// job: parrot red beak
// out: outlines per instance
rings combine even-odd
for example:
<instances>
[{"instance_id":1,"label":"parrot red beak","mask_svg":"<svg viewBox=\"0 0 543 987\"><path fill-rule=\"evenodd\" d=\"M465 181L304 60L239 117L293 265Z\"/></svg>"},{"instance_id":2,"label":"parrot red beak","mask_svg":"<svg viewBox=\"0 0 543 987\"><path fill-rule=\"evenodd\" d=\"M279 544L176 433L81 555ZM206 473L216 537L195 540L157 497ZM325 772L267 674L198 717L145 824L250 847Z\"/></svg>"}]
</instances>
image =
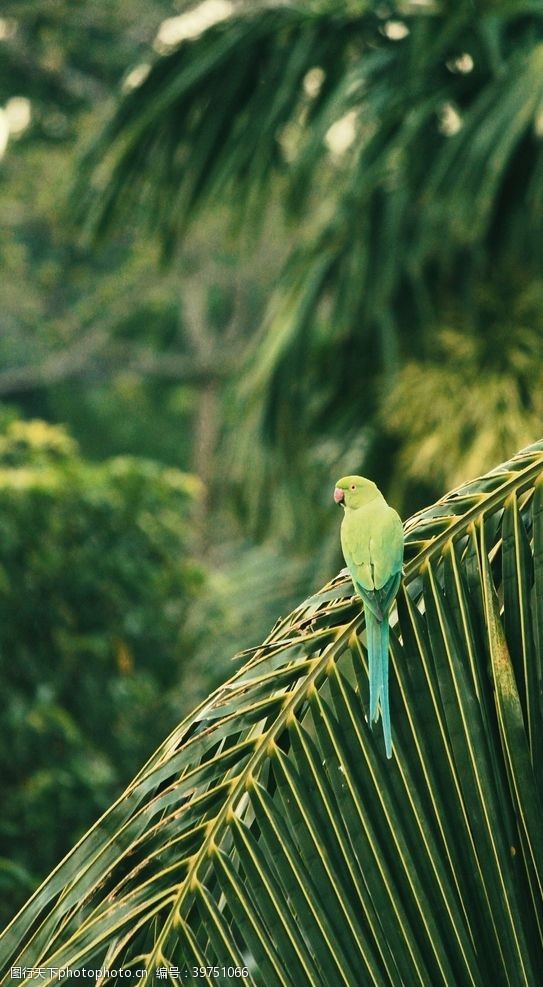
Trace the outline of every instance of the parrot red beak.
<instances>
[{"instance_id":1,"label":"parrot red beak","mask_svg":"<svg viewBox=\"0 0 543 987\"><path fill-rule=\"evenodd\" d=\"M336 504L341 504L344 500L344 492L341 488L335 487L333 497Z\"/></svg>"}]
</instances>

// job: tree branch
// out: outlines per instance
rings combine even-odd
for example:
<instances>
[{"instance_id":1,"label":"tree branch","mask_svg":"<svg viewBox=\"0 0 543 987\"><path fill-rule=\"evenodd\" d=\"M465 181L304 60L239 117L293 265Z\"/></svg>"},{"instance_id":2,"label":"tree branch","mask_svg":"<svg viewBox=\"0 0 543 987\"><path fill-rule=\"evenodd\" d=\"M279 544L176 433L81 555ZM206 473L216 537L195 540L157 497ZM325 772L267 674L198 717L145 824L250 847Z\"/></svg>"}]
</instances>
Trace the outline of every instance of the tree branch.
<instances>
[{"instance_id":1,"label":"tree branch","mask_svg":"<svg viewBox=\"0 0 543 987\"><path fill-rule=\"evenodd\" d=\"M105 330L100 329L88 334L83 340L63 352L56 352L47 357L41 363L9 368L0 372L0 396L4 397L13 394L25 392L73 379L87 379L112 376L122 371L129 371L142 376L159 377L176 382L204 383L221 380L229 376L239 359L239 355L233 351L227 356L202 358L169 352L160 353L147 348L112 342Z\"/></svg>"}]
</instances>

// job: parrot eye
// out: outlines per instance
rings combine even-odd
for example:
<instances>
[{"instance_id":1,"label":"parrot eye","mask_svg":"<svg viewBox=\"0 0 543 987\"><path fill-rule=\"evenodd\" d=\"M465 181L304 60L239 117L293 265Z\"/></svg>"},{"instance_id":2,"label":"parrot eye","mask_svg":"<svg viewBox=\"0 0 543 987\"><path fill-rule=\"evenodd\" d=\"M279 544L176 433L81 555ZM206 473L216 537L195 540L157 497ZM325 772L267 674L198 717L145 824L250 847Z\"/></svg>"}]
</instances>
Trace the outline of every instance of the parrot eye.
<instances>
[{"instance_id":1,"label":"parrot eye","mask_svg":"<svg viewBox=\"0 0 543 987\"><path fill-rule=\"evenodd\" d=\"M356 485L354 483L350 485L350 488L353 492L356 488Z\"/></svg>"}]
</instances>

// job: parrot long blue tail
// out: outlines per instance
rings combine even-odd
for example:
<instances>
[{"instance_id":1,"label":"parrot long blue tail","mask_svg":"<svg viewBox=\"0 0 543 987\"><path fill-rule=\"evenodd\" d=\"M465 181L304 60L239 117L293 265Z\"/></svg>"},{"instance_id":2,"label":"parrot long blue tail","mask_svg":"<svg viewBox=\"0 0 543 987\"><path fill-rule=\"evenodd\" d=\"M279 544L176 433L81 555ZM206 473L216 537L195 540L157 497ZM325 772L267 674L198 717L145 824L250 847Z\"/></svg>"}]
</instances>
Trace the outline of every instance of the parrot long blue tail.
<instances>
[{"instance_id":1,"label":"parrot long blue tail","mask_svg":"<svg viewBox=\"0 0 543 987\"><path fill-rule=\"evenodd\" d=\"M370 724L376 722L379 716L380 705L386 752L389 759L392 755L392 746L389 701L388 665L389 627L387 616L380 622L366 606L366 620L368 651L370 695Z\"/></svg>"},{"instance_id":2,"label":"parrot long blue tail","mask_svg":"<svg viewBox=\"0 0 543 987\"><path fill-rule=\"evenodd\" d=\"M388 616L386 616L380 625L381 635L381 658L380 669L381 673L380 692L380 700L382 724L387 758L392 758L392 743L389 698L389 627Z\"/></svg>"},{"instance_id":3,"label":"parrot long blue tail","mask_svg":"<svg viewBox=\"0 0 543 987\"><path fill-rule=\"evenodd\" d=\"M381 636L380 627L380 623L367 605L365 608L366 618L369 676L370 702L370 725L378 719L378 707L381 682L380 665Z\"/></svg>"}]
</instances>

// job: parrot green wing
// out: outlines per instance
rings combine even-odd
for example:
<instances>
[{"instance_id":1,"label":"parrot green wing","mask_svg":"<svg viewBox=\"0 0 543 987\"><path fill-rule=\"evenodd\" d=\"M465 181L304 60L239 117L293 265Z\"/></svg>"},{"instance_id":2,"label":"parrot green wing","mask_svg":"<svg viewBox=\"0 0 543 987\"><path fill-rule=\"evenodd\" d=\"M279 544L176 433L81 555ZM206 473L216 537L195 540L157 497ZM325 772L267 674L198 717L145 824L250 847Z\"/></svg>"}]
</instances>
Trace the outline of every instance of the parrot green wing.
<instances>
[{"instance_id":1,"label":"parrot green wing","mask_svg":"<svg viewBox=\"0 0 543 987\"><path fill-rule=\"evenodd\" d=\"M402 522L394 509L386 505L384 510L379 513L370 540L370 550L374 571L374 581L376 589L381 589L402 570L404 547L404 535Z\"/></svg>"},{"instance_id":2,"label":"parrot green wing","mask_svg":"<svg viewBox=\"0 0 543 987\"><path fill-rule=\"evenodd\" d=\"M341 538L344 557L353 579L358 587L370 592L376 589L382 590L392 577L401 572L403 560L403 545L404 539L402 523L396 511L389 507L383 499L369 504L366 508L355 511L345 515L341 531Z\"/></svg>"},{"instance_id":3,"label":"parrot green wing","mask_svg":"<svg viewBox=\"0 0 543 987\"><path fill-rule=\"evenodd\" d=\"M389 611L398 591L401 579L401 571L391 576L388 582L379 590L365 590L353 577L353 582L356 589L364 603L378 620L383 620Z\"/></svg>"}]
</instances>

